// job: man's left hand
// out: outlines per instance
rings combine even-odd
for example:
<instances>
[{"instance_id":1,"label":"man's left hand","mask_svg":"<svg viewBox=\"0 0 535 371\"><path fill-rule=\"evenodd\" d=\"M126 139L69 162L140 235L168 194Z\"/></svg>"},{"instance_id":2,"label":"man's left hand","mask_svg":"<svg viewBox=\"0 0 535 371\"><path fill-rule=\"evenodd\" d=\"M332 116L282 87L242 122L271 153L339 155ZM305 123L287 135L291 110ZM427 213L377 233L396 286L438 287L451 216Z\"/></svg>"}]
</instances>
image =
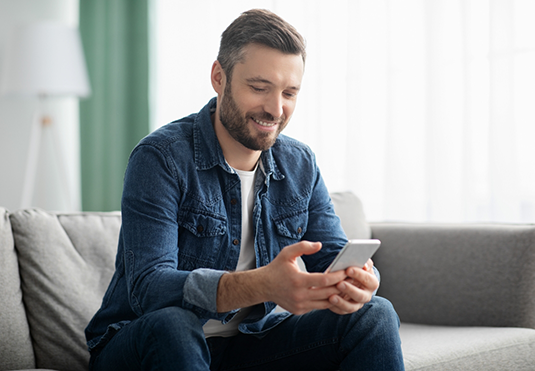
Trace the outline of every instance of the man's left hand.
<instances>
[{"instance_id":1,"label":"man's left hand","mask_svg":"<svg viewBox=\"0 0 535 371\"><path fill-rule=\"evenodd\" d=\"M336 285L336 287L341 293L329 296L329 301L333 306L329 309L335 313L343 315L355 312L362 308L365 304L371 300L374 292L379 287L379 282L373 270L373 262L370 258L364 268L351 267L346 269L347 278Z\"/></svg>"}]
</instances>

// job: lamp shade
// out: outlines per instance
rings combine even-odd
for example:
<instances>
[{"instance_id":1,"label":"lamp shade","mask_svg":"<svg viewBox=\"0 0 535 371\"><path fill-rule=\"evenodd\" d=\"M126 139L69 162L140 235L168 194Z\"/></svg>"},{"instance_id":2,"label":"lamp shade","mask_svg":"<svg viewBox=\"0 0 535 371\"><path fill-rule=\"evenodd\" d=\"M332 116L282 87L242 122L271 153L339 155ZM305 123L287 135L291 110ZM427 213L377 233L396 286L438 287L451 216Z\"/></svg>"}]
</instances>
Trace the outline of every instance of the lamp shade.
<instances>
[{"instance_id":1,"label":"lamp shade","mask_svg":"<svg viewBox=\"0 0 535 371\"><path fill-rule=\"evenodd\" d=\"M72 95L86 98L91 93L78 29L62 24L46 22L17 27L14 31L7 49L2 87L2 92L6 94L25 95Z\"/></svg>"}]
</instances>

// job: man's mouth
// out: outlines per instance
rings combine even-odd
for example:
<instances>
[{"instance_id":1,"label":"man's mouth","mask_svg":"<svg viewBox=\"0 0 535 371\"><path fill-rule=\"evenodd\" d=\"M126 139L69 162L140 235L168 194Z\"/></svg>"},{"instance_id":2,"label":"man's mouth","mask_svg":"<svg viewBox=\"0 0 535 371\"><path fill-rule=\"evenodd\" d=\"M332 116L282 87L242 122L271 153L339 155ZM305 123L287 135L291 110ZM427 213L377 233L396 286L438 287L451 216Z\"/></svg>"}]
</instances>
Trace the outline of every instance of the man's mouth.
<instances>
[{"instance_id":1,"label":"man's mouth","mask_svg":"<svg viewBox=\"0 0 535 371\"><path fill-rule=\"evenodd\" d=\"M251 117L253 121L254 121L261 126L266 127L272 127L278 124L276 123L278 122L267 122L256 119L252 117Z\"/></svg>"}]
</instances>

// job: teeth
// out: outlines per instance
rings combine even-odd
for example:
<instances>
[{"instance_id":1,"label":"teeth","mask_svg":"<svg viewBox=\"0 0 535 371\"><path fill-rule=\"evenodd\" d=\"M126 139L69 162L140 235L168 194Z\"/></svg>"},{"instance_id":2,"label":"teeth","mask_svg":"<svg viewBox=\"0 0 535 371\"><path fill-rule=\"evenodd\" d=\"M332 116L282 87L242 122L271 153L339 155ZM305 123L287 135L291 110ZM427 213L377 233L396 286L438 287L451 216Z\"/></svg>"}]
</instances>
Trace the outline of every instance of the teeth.
<instances>
[{"instance_id":1,"label":"teeth","mask_svg":"<svg viewBox=\"0 0 535 371\"><path fill-rule=\"evenodd\" d=\"M271 127L276 125L276 123L268 123L258 120L254 118L252 118L255 122L262 126L267 127Z\"/></svg>"}]
</instances>

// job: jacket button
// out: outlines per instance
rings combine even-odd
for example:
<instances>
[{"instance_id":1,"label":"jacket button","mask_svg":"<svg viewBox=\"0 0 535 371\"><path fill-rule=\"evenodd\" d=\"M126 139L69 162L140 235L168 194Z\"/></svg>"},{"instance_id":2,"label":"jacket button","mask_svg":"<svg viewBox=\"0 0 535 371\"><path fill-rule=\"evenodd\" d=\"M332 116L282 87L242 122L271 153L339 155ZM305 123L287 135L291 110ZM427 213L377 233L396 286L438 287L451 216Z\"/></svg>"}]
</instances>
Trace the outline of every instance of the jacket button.
<instances>
[{"instance_id":1,"label":"jacket button","mask_svg":"<svg viewBox=\"0 0 535 371\"><path fill-rule=\"evenodd\" d=\"M234 198L230 200L231 204L232 205L236 205L238 203L237 199Z\"/></svg>"},{"instance_id":2,"label":"jacket button","mask_svg":"<svg viewBox=\"0 0 535 371\"><path fill-rule=\"evenodd\" d=\"M302 228L300 227L298 227L297 232L299 234L301 234L302 230Z\"/></svg>"},{"instance_id":3,"label":"jacket button","mask_svg":"<svg viewBox=\"0 0 535 371\"><path fill-rule=\"evenodd\" d=\"M239 240L238 239L234 239L232 243L234 244L232 245L238 245L239 244Z\"/></svg>"},{"instance_id":4,"label":"jacket button","mask_svg":"<svg viewBox=\"0 0 535 371\"><path fill-rule=\"evenodd\" d=\"M198 225L200 226L197 226L197 232L202 233L204 231L204 227L202 225Z\"/></svg>"}]
</instances>

